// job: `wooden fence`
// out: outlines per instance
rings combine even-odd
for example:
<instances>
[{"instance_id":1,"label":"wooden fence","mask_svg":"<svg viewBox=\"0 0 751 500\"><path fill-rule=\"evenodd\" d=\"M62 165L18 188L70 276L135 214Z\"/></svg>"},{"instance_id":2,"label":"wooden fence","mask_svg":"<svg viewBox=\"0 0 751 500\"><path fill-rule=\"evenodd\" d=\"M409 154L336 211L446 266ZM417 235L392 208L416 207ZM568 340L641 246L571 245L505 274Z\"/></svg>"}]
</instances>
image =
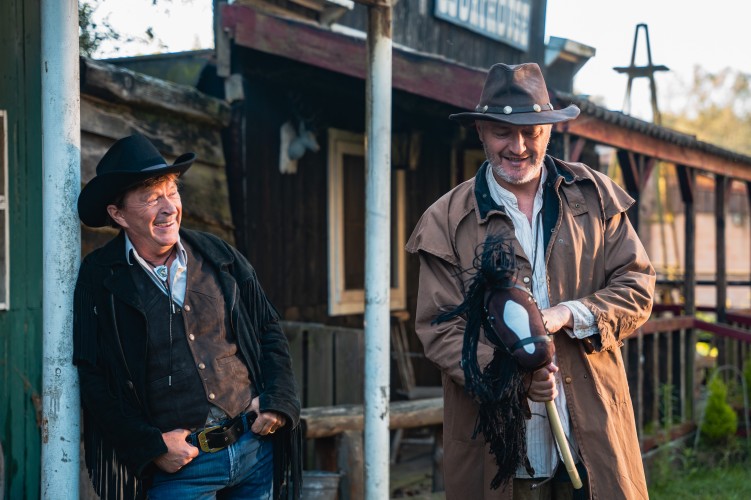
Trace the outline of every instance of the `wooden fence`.
<instances>
[{"instance_id":1,"label":"wooden fence","mask_svg":"<svg viewBox=\"0 0 751 500\"><path fill-rule=\"evenodd\" d=\"M695 406L710 368L729 365L741 370L751 351L751 317L740 313L727 312L728 324L712 323L693 316L681 316L681 306L656 306L653 318L640 328L637 334L624 341L622 352L643 452L649 451L666 439L673 439L692 432L696 427L699 416ZM697 355L696 342L700 336L708 336L709 351L717 347L717 357ZM706 311L712 311L708 307L699 309Z\"/></svg>"}]
</instances>

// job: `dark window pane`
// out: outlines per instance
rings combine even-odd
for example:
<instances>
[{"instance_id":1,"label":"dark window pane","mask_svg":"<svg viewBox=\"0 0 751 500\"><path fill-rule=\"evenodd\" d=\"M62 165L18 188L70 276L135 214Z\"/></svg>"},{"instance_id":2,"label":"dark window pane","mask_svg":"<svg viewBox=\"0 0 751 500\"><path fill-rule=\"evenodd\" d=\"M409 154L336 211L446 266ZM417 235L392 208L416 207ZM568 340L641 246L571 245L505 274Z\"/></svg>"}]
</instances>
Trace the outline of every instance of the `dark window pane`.
<instances>
[{"instance_id":1,"label":"dark window pane","mask_svg":"<svg viewBox=\"0 0 751 500\"><path fill-rule=\"evenodd\" d=\"M364 157L344 154L342 159L343 175L343 204L344 256L345 262L344 283L345 289L364 289L365 231L365 172Z\"/></svg>"}]
</instances>

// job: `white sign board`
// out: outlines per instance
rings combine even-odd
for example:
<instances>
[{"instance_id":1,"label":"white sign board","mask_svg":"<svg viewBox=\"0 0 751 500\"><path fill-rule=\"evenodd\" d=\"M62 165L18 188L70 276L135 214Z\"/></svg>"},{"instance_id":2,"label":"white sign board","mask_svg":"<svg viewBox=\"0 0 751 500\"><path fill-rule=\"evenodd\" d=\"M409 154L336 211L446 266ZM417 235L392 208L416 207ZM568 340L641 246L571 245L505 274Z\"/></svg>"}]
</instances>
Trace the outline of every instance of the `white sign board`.
<instances>
[{"instance_id":1,"label":"white sign board","mask_svg":"<svg viewBox=\"0 0 751 500\"><path fill-rule=\"evenodd\" d=\"M527 51L529 46L529 40L531 9L531 0L435 0L434 15L439 18L458 25L492 39L505 43L523 51Z\"/></svg>"}]
</instances>

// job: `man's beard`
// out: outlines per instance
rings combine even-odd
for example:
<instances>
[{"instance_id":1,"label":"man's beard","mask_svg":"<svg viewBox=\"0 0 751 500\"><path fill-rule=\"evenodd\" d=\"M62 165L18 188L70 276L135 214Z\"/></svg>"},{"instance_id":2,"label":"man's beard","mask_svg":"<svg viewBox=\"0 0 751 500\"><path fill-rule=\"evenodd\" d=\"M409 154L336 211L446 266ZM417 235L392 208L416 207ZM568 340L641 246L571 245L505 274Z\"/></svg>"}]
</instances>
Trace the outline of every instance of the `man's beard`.
<instances>
[{"instance_id":1,"label":"man's beard","mask_svg":"<svg viewBox=\"0 0 751 500\"><path fill-rule=\"evenodd\" d=\"M520 177L511 175L501 167L502 160L499 154L491 154L488 150L487 146L483 144L485 155L495 175L506 183L514 185L520 185L525 184L537 178L541 171L544 161L544 154ZM494 161L494 156L499 162Z\"/></svg>"}]
</instances>

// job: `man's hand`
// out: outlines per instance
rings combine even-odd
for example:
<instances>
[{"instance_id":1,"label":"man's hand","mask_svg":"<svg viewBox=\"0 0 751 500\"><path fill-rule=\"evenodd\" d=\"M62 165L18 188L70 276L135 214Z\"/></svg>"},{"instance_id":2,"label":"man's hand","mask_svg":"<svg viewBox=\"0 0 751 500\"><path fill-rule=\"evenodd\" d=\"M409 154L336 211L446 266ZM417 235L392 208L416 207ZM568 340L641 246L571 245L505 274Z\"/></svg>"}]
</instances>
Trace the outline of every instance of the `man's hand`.
<instances>
[{"instance_id":1,"label":"man's hand","mask_svg":"<svg viewBox=\"0 0 751 500\"><path fill-rule=\"evenodd\" d=\"M574 327L573 315L570 309L564 305L559 304L553 307L545 309L541 311L544 323L546 328L549 333L555 333L565 327L572 328Z\"/></svg>"},{"instance_id":2,"label":"man's hand","mask_svg":"<svg viewBox=\"0 0 751 500\"><path fill-rule=\"evenodd\" d=\"M199 453L198 449L187 442L186 437L190 435L190 431L185 429L176 429L162 434L163 439L168 449L167 453L160 456L153 460L156 466L168 473L175 473L195 458Z\"/></svg>"},{"instance_id":3,"label":"man's hand","mask_svg":"<svg viewBox=\"0 0 751 500\"><path fill-rule=\"evenodd\" d=\"M555 377L555 373L558 371L558 367L552 363L532 373L525 378L525 383L529 386L527 397L534 402L545 402L554 400L557 396L557 389Z\"/></svg>"},{"instance_id":4,"label":"man's hand","mask_svg":"<svg viewBox=\"0 0 751 500\"><path fill-rule=\"evenodd\" d=\"M285 425L286 421L285 416L279 413L270 411L264 412L260 412L259 401L259 397L255 397L251 402L250 409L251 412L255 412L258 416L251 427L252 432L264 436L269 434L273 434L276 430Z\"/></svg>"}]
</instances>

